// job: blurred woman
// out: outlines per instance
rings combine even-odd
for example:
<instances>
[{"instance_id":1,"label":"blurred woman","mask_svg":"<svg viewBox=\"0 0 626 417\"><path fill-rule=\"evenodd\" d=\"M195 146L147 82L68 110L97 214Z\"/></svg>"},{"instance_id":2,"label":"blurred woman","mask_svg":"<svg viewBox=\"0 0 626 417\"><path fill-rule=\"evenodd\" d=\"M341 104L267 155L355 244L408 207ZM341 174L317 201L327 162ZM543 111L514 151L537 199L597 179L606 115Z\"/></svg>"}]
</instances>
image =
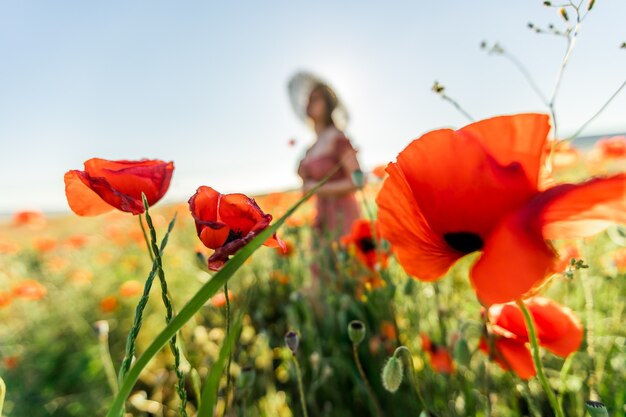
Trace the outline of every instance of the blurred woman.
<instances>
[{"instance_id":1,"label":"blurred woman","mask_svg":"<svg viewBox=\"0 0 626 417\"><path fill-rule=\"evenodd\" d=\"M299 94L307 96L307 100L304 113L311 123L316 134L316 138L299 164L298 173L303 182L303 192L307 192L335 170L330 179L316 191L317 200L316 204L317 212L313 229L317 232L317 241L321 243L329 243L337 240L343 235L348 233L353 222L360 217L360 211L355 195L357 187L353 180L352 173L360 169L355 150L349 140L337 126L338 121L347 122L347 113L334 92L328 85L311 75L300 73L295 76L290 83L290 92L292 92L292 103L294 103L294 90L299 90Z\"/></svg>"}]
</instances>

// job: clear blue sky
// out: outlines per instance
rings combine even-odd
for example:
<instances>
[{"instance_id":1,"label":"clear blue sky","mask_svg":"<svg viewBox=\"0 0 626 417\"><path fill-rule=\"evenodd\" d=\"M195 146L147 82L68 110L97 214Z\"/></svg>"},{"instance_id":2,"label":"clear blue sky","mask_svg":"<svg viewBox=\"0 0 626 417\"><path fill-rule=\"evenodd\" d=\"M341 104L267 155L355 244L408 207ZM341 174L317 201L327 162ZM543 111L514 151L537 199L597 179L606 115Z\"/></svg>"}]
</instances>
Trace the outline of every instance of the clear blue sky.
<instances>
[{"instance_id":1,"label":"clear blue sky","mask_svg":"<svg viewBox=\"0 0 626 417\"><path fill-rule=\"evenodd\" d=\"M24 208L66 210L62 177L66 170L82 168L82 161L95 156L111 159L158 158L175 161L176 169L167 200L186 200L200 184L210 185L223 192L260 192L299 185L295 172L297 160L314 135L293 116L286 93L286 81L295 70L310 69L330 81L347 104L353 118L347 132L360 149L360 160L366 168L391 160L413 137L442 126L460 127L467 121L429 89L436 79L476 118L523 111L541 111L545 109L509 61L485 53L477 47L482 40L497 40L524 61L546 93L551 89L565 46L564 39L533 34L525 26L530 20L538 24L561 23L556 10L543 7L540 0L422 1L389 2L371 1L239 1L235 2L151 0L51 1L5 0L0 5L0 213ZM626 2L622 0L599 1L584 25L557 103L564 134L573 131L594 112L626 77L626 51L618 48L626 39ZM585 133L589 134L626 130L626 94L622 94ZM294 136L299 143L290 149L286 142Z\"/></svg>"}]
</instances>

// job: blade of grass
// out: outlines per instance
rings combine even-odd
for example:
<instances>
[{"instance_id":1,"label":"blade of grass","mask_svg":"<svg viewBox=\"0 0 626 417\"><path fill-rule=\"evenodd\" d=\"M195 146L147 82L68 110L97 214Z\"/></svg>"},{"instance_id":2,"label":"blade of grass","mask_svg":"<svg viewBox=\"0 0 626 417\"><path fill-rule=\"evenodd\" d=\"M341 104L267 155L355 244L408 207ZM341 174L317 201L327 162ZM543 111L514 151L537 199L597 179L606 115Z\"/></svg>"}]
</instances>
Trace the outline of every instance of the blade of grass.
<instances>
[{"instance_id":1,"label":"blade of grass","mask_svg":"<svg viewBox=\"0 0 626 417\"><path fill-rule=\"evenodd\" d=\"M204 305L232 276L243 264L281 225L329 179L342 167L340 163L328 175L297 202L275 223L262 232L227 262L224 267L207 282L197 292L146 349L126 375L106 417L119 417L126 399L129 395L141 372L150 361L167 343Z\"/></svg>"},{"instance_id":2,"label":"blade of grass","mask_svg":"<svg viewBox=\"0 0 626 417\"><path fill-rule=\"evenodd\" d=\"M221 348L217 361L213 364L205 382L197 417L213 417L214 409L216 403L220 380L224 369L224 364L233 349L236 340L239 336L242 324L242 314L240 313L234 323Z\"/></svg>"}]
</instances>

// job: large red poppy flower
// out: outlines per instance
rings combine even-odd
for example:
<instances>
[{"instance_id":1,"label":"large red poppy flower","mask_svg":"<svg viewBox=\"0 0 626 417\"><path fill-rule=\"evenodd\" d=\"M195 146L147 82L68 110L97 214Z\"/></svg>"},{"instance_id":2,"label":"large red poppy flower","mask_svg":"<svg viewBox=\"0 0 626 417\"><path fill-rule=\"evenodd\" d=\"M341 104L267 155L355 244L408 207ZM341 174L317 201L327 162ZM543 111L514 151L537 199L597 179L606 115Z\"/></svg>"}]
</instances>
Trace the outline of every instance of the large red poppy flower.
<instances>
[{"instance_id":1,"label":"large red poppy flower","mask_svg":"<svg viewBox=\"0 0 626 417\"><path fill-rule=\"evenodd\" d=\"M144 210L141 194L144 193L150 206L156 204L164 195L169 187L174 167L173 162L166 162L159 160L149 160L129 161L125 160L113 161L96 158L85 161L83 171L75 170L68 171L64 176L66 196L70 207L79 216L94 216L115 209L140 215Z\"/></svg>"},{"instance_id":2,"label":"large red poppy flower","mask_svg":"<svg viewBox=\"0 0 626 417\"><path fill-rule=\"evenodd\" d=\"M511 301L526 295L540 286L551 273L558 255L546 239L589 236L603 229L609 221L626 222L626 174L594 179L578 184L562 184L540 191L542 159L550 127L548 116L539 114L521 114L483 120L456 131L445 129L433 131L410 143L387 168L388 176L377 198L381 236L390 242L399 262L410 275L422 280L431 281L441 278L458 259L471 252L482 251L482 255L473 267L470 276L479 300L486 305Z\"/></svg>"},{"instance_id":3,"label":"large red poppy flower","mask_svg":"<svg viewBox=\"0 0 626 417\"><path fill-rule=\"evenodd\" d=\"M529 339L522 312L515 303L492 305L488 310L488 317L494 337L494 359L504 370L512 370L524 379L530 378L536 374L530 351L527 346ZM558 356L565 357L578 350L583 338L583 329L581 324L570 309L544 297L534 297L524 301L534 321L539 344ZM490 352L487 343L483 338L480 343L480 348L486 353Z\"/></svg>"},{"instance_id":4,"label":"large red poppy flower","mask_svg":"<svg viewBox=\"0 0 626 417\"><path fill-rule=\"evenodd\" d=\"M208 267L212 270L219 270L229 258L270 225L272 218L271 214L265 214L253 199L241 194L222 194L207 186L201 186L189 200L189 207L195 222L198 236L205 246L216 251L208 258ZM263 244L270 247L280 247L283 251L287 250L285 244L275 234Z\"/></svg>"},{"instance_id":5,"label":"large red poppy flower","mask_svg":"<svg viewBox=\"0 0 626 417\"><path fill-rule=\"evenodd\" d=\"M388 256L387 254L376 250L381 246L374 239L372 222L367 219L357 219L352 224L350 233L340 238L342 244L349 248L355 248L355 253L358 259L367 267L371 270L375 270L377 264L380 263L385 266ZM379 239L380 235L378 227L376 233Z\"/></svg>"}]
</instances>

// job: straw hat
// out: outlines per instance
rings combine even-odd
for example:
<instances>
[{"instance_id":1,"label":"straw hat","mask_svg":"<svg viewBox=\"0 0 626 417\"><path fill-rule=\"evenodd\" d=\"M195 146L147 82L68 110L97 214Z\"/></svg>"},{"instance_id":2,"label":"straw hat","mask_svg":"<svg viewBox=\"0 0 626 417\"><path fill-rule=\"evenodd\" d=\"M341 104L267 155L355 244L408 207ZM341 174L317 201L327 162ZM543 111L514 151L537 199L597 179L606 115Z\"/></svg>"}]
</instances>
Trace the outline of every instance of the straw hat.
<instances>
[{"instance_id":1,"label":"straw hat","mask_svg":"<svg viewBox=\"0 0 626 417\"><path fill-rule=\"evenodd\" d=\"M307 110L307 106L309 101L309 97L312 91L316 86L321 85L327 88L335 100L334 110L332 112L332 119L339 130L345 130L349 120L349 114L344 104L336 94L334 89L330 87L328 83L311 73L302 71L297 73L289 79L288 88L289 97L293 109L297 116L303 121L308 121Z\"/></svg>"}]
</instances>

